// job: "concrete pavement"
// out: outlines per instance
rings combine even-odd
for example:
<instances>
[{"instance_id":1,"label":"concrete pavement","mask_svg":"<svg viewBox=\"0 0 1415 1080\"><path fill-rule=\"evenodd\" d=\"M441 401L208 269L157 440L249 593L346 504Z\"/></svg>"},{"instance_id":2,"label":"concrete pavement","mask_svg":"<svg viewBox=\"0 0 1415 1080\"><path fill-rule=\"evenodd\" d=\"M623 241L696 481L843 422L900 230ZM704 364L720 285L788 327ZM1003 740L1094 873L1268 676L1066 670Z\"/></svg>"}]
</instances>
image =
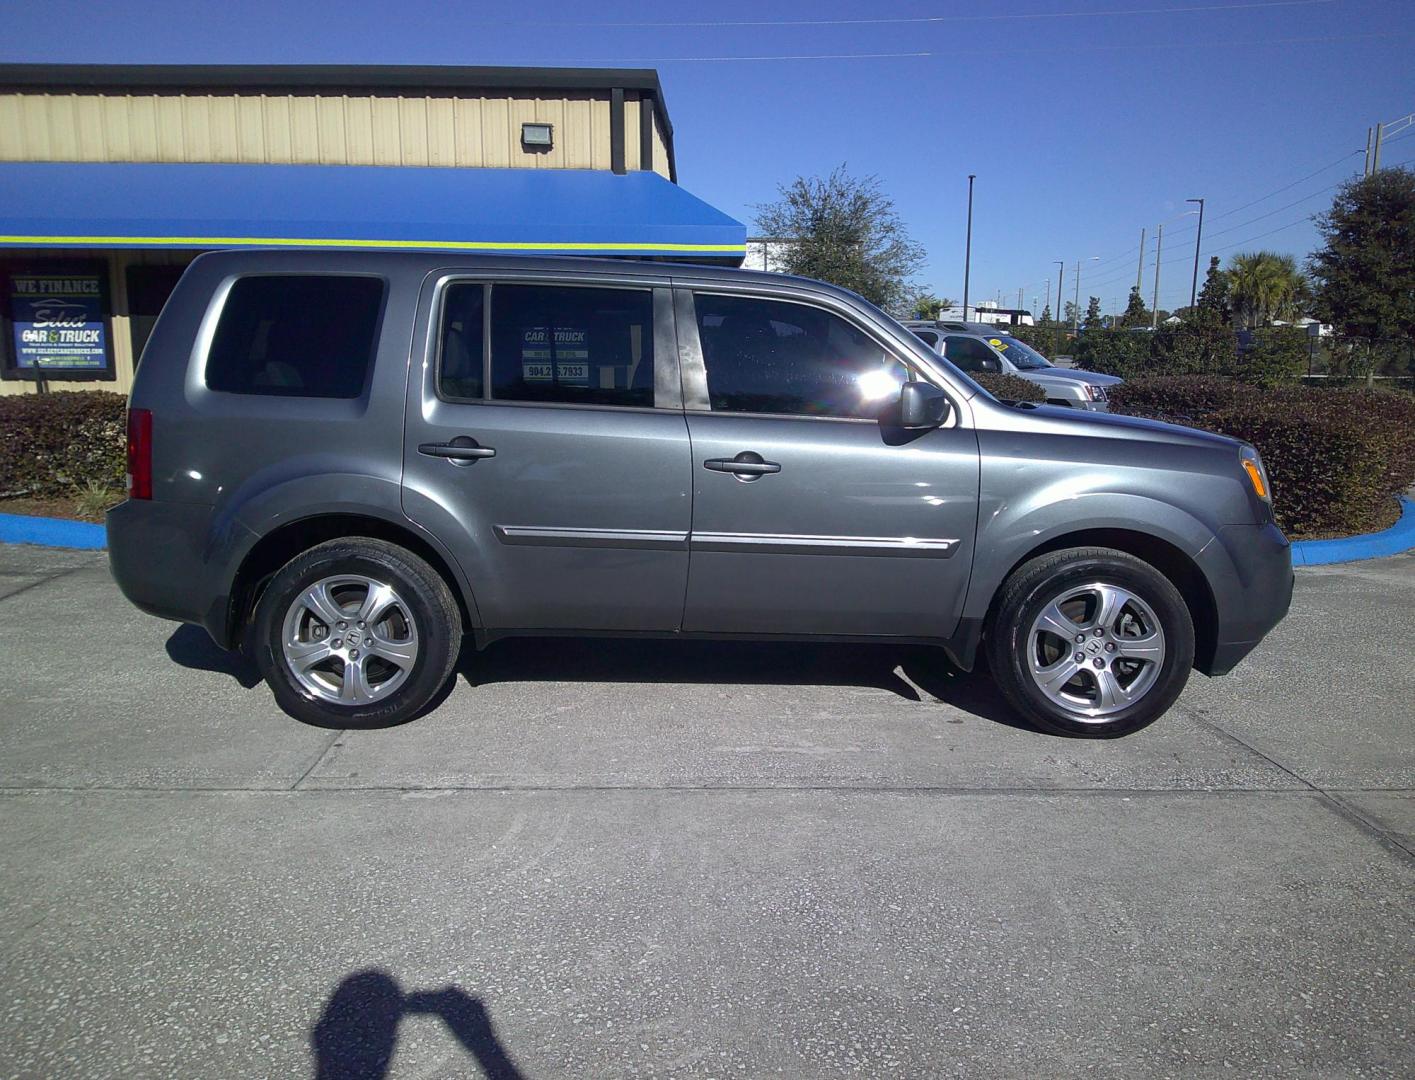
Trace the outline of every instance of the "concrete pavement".
<instances>
[{"instance_id":1,"label":"concrete pavement","mask_svg":"<svg viewBox=\"0 0 1415 1080\"><path fill-rule=\"evenodd\" d=\"M740 1076L1407 1075L1415 1068L1411 904L1415 839L1415 669L1415 556L1300 572L1292 616L1229 678L1193 681L1173 713L1140 735L1103 744L1055 739L1015 726L986 681L949 675L925 649L550 640L504 642L471 659L441 710L394 731L340 732L304 727L279 712L246 665L214 649L199 632L141 616L115 593L101 555L0 547L0 638L7 663L0 734L0 1076Z\"/></svg>"}]
</instances>

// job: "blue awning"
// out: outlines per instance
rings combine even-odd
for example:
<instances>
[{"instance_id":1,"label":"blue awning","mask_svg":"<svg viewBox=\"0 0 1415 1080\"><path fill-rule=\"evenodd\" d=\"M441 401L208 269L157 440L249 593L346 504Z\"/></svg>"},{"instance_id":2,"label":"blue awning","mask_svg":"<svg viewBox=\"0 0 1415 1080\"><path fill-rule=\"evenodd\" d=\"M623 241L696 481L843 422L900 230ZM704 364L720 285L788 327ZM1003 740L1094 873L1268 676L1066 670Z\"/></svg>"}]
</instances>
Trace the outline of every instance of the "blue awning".
<instances>
[{"instance_id":1,"label":"blue awning","mask_svg":"<svg viewBox=\"0 0 1415 1080\"><path fill-rule=\"evenodd\" d=\"M745 250L745 226L655 173L575 170L232 164L0 163L0 247L129 248L331 247L551 254L639 255L740 260Z\"/></svg>"}]
</instances>

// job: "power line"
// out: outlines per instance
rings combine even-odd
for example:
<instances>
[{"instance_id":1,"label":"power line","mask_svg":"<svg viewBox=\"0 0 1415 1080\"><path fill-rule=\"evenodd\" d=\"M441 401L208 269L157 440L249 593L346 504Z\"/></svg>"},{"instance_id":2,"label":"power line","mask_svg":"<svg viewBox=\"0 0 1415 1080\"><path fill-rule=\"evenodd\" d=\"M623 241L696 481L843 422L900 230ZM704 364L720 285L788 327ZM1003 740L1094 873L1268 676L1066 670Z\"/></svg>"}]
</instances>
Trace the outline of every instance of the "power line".
<instances>
[{"instance_id":1,"label":"power line","mask_svg":"<svg viewBox=\"0 0 1415 1080\"><path fill-rule=\"evenodd\" d=\"M1219 3L1200 5L1151 7L1116 10L1081 10L1033 13L942 15L938 16L741 20L719 19L642 21L557 21L557 25L606 29L782 27L893 25L911 25L974 22L1048 20L1172 14L1195 14L1231 11L1328 5L1338 0L1247 0L1243 2ZM477 20L463 25L500 26L542 26L543 20Z\"/></svg>"},{"instance_id":2,"label":"power line","mask_svg":"<svg viewBox=\"0 0 1415 1080\"><path fill-rule=\"evenodd\" d=\"M1362 154L1363 150L1354 150L1329 163L1307 175L1249 202L1214 216L1214 220L1219 220L1248 208L1286 191L1332 168L1345 162L1352 157Z\"/></svg>"},{"instance_id":3,"label":"power line","mask_svg":"<svg viewBox=\"0 0 1415 1080\"><path fill-rule=\"evenodd\" d=\"M1307 201L1315 197L1326 193L1340 186L1343 180L1313 192L1308 195L1263 214L1222 230L1211 233L1212 237L1225 235L1251 224L1269 217Z\"/></svg>"},{"instance_id":4,"label":"power line","mask_svg":"<svg viewBox=\"0 0 1415 1080\"><path fill-rule=\"evenodd\" d=\"M1372 40L1387 41L1402 35L1372 33L1340 36L1331 35L1250 40L1213 40L1189 42L1146 42L1139 44L1094 44L1074 45L1060 44L1031 48L1008 48L1008 55L1041 54L1120 51L1131 52L1158 50L1187 50L1217 48L1259 48L1273 46L1325 44ZM756 62L937 58L957 59L957 52L921 50L906 52L678 56L560 58L557 63L585 65ZM544 57L520 61L526 63L544 63Z\"/></svg>"}]
</instances>

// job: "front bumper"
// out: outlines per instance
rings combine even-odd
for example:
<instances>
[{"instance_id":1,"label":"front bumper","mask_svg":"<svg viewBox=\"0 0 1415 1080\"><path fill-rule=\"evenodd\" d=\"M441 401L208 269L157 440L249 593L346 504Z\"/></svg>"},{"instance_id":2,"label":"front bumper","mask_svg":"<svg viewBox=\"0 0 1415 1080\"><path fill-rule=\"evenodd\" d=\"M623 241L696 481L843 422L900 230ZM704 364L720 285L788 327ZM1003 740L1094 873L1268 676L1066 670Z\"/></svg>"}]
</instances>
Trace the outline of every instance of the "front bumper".
<instances>
[{"instance_id":1,"label":"front bumper","mask_svg":"<svg viewBox=\"0 0 1415 1080\"><path fill-rule=\"evenodd\" d=\"M1209 675L1225 675L1247 656L1289 611L1294 585L1290 543L1274 523L1221 527L1218 537L1199 554L1214 594L1217 623L1209 655L1196 658L1199 669Z\"/></svg>"}]
</instances>

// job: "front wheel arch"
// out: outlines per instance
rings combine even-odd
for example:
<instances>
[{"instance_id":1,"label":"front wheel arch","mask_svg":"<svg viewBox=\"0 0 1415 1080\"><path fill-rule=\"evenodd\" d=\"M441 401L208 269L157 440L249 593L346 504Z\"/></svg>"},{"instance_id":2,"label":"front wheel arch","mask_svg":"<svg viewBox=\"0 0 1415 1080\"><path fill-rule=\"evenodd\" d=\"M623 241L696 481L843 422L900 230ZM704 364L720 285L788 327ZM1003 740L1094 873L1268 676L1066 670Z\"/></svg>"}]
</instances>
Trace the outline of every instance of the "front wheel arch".
<instances>
[{"instance_id":1,"label":"front wheel arch","mask_svg":"<svg viewBox=\"0 0 1415 1080\"><path fill-rule=\"evenodd\" d=\"M1150 564L1173 584L1185 601L1195 632L1195 667L1202 671L1211 664L1217 641L1218 613L1212 589L1199 566L1184 551L1160 537L1134 530L1104 528L1070 532L1053 537L1022 555L1004 573L990 603L984 622L984 634L991 628L1004 583L1024 564L1039 556L1065 548L1099 547L1116 549Z\"/></svg>"}]
</instances>

